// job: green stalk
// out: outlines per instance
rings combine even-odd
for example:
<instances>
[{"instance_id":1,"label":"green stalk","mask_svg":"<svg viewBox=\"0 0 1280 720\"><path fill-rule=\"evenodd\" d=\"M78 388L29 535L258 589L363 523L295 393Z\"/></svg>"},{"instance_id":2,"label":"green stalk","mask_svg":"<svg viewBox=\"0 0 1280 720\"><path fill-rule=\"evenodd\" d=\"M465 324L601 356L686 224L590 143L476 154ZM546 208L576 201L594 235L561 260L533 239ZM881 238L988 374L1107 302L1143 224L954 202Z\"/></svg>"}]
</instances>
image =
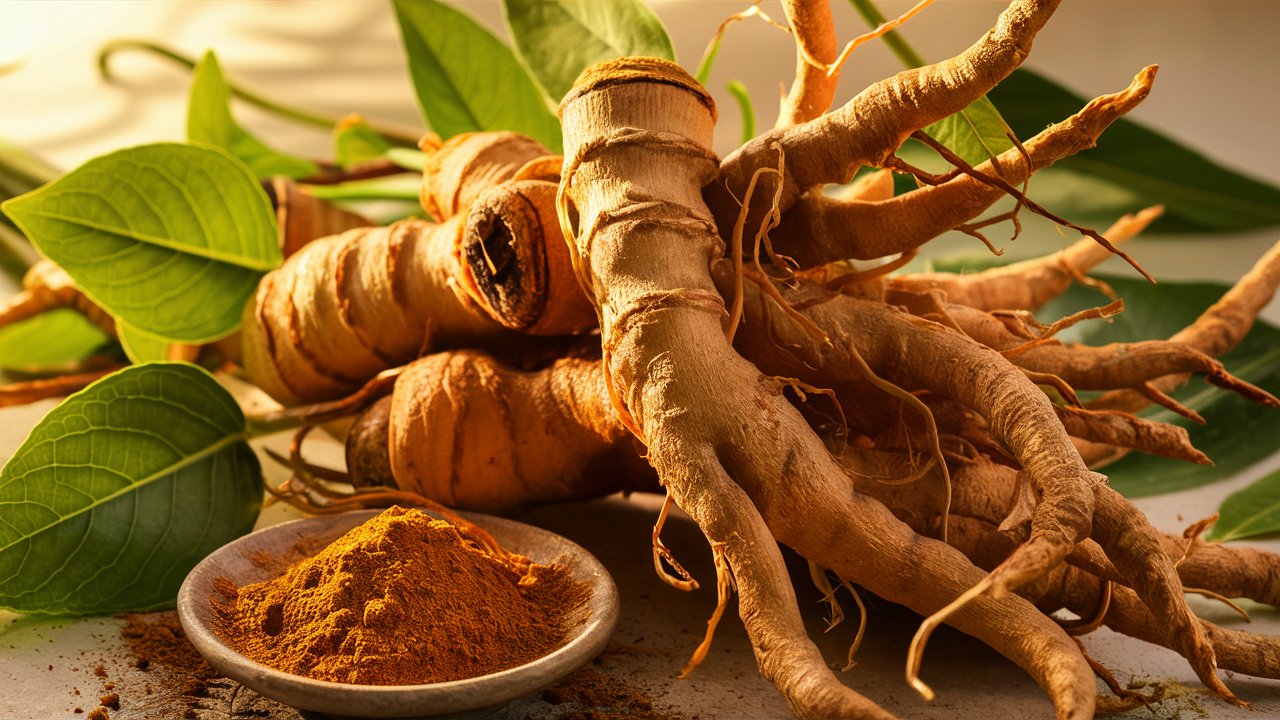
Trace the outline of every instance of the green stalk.
<instances>
[{"instance_id":1,"label":"green stalk","mask_svg":"<svg viewBox=\"0 0 1280 720\"><path fill-rule=\"evenodd\" d=\"M0 202L31 191L57 178L61 173L45 160L5 139L0 139ZM18 283L39 257L24 235L4 215L0 213L0 270Z\"/></svg>"},{"instance_id":2,"label":"green stalk","mask_svg":"<svg viewBox=\"0 0 1280 720\"><path fill-rule=\"evenodd\" d=\"M727 90L737 102L742 118L742 144L746 144L755 137L755 116L752 102L747 87L737 79L728 83Z\"/></svg>"},{"instance_id":3,"label":"green stalk","mask_svg":"<svg viewBox=\"0 0 1280 720\"><path fill-rule=\"evenodd\" d=\"M304 426L304 421L300 418L269 418L265 416L251 415L246 412L246 427L243 439L248 441L287 431L296 430Z\"/></svg>"},{"instance_id":4,"label":"green stalk","mask_svg":"<svg viewBox=\"0 0 1280 720\"><path fill-rule=\"evenodd\" d=\"M695 74L695 78L699 83L704 85L709 78L712 67L717 56L724 36L720 34L706 50L700 62L697 70Z\"/></svg>"},{"instance_id":5,"label":"green stalk","mask_svg":"<svg viewBox=\"0 0 1280 720\"><path fill-rule=\"evenodd\" d=\"M421 187L421 177L415 174L402 173L385 177L351 181L329 185L305 185L301 186L307 193L319 199L331 201L396 200L407 200L417 202Z\"/></svg>"},{"instance_id":6,"label":"green stalk","mask_svg":"<svg viewBox=\"0 0 1280 720\"><path fill-rule=\"evenodd\" d=\"M25 274L38 259L36 254L25 237L6 221L0 221L0 271L13 280L15 284L20 285Z\"/></svg>"},{"instance_id":7,"label":"green stalk","mask_svg":"<svg viewBox=\"0 0 1280 720\"><path fill-rule=\"evenodd\" d=\"M332 130L340 122L340 118L284 105L271 100L260 94L228 80L227 84L231 94L240 100L282 117L304 124L328 130ZM110 68L110 60L117 52L131 50L144 51L165 58L190 70L194 69L197 63L195 59L158 43L136 39L120 39L106 44L99 52L97 63L102 77L109 81L115 80ZM408 136L399 131L369 123L369 126L395 144L416 147L417 138Z\"/></svg>"},{"instance_id":8,"label":"green stalk","mask_svg":"<svg viewBox=\"0 0 1280 720\"><path fill-rule=\"evenodd\" d=\"M903 38L895 31L889 31L881 38L906 67L913 68L920 67L928 63L909 46ZM887 22L887 18L876 8L871 0L849 0L855 9L873 29Z\"/></svg>"},{"instance_id":9,"label":"green stalk","mask_svg":"<svg viewBox=\"0 0 1280 720\"><path fill-rule=\"evenodd\" d=\"M7 140L0 138L0 183L4 183L4 189L6 193L14 191L9 197L27 192L51 181L61 175L60 171L43 159Z\"/></svg>"}]
</instances>

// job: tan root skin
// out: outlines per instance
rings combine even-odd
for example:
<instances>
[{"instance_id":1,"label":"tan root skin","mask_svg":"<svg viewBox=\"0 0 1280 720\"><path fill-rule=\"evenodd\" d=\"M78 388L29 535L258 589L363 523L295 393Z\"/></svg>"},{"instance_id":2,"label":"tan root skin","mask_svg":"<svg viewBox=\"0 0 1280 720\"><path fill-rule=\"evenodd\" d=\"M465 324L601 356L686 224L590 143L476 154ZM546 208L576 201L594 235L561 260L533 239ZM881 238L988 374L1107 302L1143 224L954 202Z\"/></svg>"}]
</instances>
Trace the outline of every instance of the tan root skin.
<instances>
[{"instance_id":1,"label":"tan root skin","mask_svg":"<svg viewBox=\"0 0 1280 720\"><path fill-rule=\"evenodd\" d=\"M1239 340L1280 281L1280 247L1197 323L1168 341L1091 348L1057 342L1051 335L1083 315L1045 327L1029 313L1061 292L1159 214L1155 207L1051 257L970 276L885 274L939 232L984 227L970 222L1035 170L1091 146L1105 127L1146 98L1155 68L1027 141L1025 146L937 185L894 198L890 174L879 172L831 197L822 186L846 181L860 165L884 165L906 136L978 99L1022 61L1057 0L1012 0L992 31L956 58L881 81L829 115L829 16L824 3L786 2L799 44L797 76L778 127L721 161L709 151L716 112L708 94L677 66L650 58L613 61L588 70L561 106L566 152L562 163L533 142L508 134L459 136L434 151L424 180L423 203L443 224L356 233L349 247L333 239L299 254L294 280L269 279L259 292L269 337L257 337L260 370L289 367L287 393L342 394L384 366L427 352L392 379L386 372L356 400L327 405L357 407L393 387L352 426L347 459L357 482L400 486L345 499L415 493L470 509L505 512L534 503L661 487L697 523L711 544L720 603L685 673L705 658L732 587L762 671L800 717L888 718L884 710L837 679L807 636L778 546L785 543L820 568L929 617L912 647L906 680L927 695L920 664L927 629L944 620L1009 657L1043 686L1061 719L1090 717L1097 703L1093 663L1071 637L1104 623L1173 648L1226 700L1236 701L1215 673L1217 664L1267 676L1280 675L1278 644L1199 622L1184 601L1187 588L1280 601L1277 557L1194 544L1159 534L1087 464L1131 448L1204 463L1183 430L1130 415L1054 404L1037 383L1072 399L1075 388L1111 390L1097 406L1133 410L1191 371L1266 405L1276 399L1226 373L1214 357ZM515 336L508 331L580 337L499 354ZM400 360L363 338L371 317L410 356ZM902 255L876 271L854 272L843 259ZM1088 617L1064 628L1046 613L1065 605ZM297 278L338 279L333 289L298 289ZM580 352L598 326L600 355ZM426 281L396 286L412 266ZM312 336L327 322L333 338Z\"/></svg>"},{"instance_id":2,"label":"tan root skin","mask_svg":"<svg viewBox=\"0 0 1280 720\"><path fill-rule=\"evenodd\" d=\"M633 62L599 66L586 75L562 107L567 147L563 189L573 209L561 215L579 255L578 267L599 308L607 374L625 418L644 441L661 481L728 559L741 593L740 607L764 674L775 682L799 715L879 717L879 710L832 678L802 631L790 587L772 542L775 537L860 582L874 582L887 597L915 595L917 607L933 611L966 587L962 584L938 589L933 600L916 585L911 592L868 567L918 567L908 547L936 548L935 563L949 557L947 546L912 537L887 512L859 497L815 523L812 506L800 499L807 496L840 497L845 475L772 381L735 353L723 339L724 304L710 277L710 265L724 250L698 190L712 177L713 160L708 151L712 115L708 99L676 67ZM1068 640L1043 642L1050 630L1041 624L1028 632L1026 645L1011 648L1051 691L1064 718L1091 714L1093 697L1086 664L1069 659L1075 648ZM840 558L827 557L832 547L866 547L859 573ZM994 607L983 602L968 608L969 625L990 627ZM662 78L661 82L638 82L642 70ZM663 251L627 252L629 247L663 247ZM768 450L751 440L769 436Z\"/></svg>"},{"instance_id":3,"label":"tan root skin","mask_svg":"<svg viewBox=\"0 0 1280 720\"><path fill-rule=\"evenodd\" d=\"M389 454L389 471L400 489L420 493L449 505L490 513L506 513L537 503L602 496L620 490L651 489L657 484L609 404L599 361L563 357L545 369L527 373L505 367L490 357L474 351L457 351L425 357L413 363L398 379L389 406L389 424L380 440Z\"/></svg>"},{"instance_id":4,"label":"tan root skin","mask_svg":"<svg viewBox=\"0 0 1280 720\"><path fill-rule=\"evenodd\" d=\"M491 346L516 339L483 313L465 290L470 281L459 251L472 203L484 193L500 192L523 166L549 154L536 141L511 133L457 135L428 156L421 202L441 223L408 220L386 228L362 228L308 244L262 280L256 298L245 309L243 336L244 365L252 381L285 405L333 399L353 392L376 373L412 360L428 350L467 345Z\"/></svg>"}]
</instances>

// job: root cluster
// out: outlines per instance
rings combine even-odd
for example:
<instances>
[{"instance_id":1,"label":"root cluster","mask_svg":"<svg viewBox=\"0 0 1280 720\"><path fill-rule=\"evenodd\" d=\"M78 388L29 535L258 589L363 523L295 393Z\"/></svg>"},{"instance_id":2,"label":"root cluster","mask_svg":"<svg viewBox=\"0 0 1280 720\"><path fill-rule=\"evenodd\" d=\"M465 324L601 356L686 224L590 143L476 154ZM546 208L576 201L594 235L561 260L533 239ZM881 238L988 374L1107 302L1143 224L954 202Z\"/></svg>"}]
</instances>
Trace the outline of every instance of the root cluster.
<instances>
[{"instance_id":1,"label":"root cluster","mask_svg":"<svg viewBox=\"0 0 1280 720\"><path fill-rule=\"evenodd\" d=\"M979 638L1032 674L1064 719L1094 715L1096 670L1074 638L1103 624L1181 653L1208 688L1239 705L1217 670L1280 678L1280 642L1224 629L1193 616L1184 593L1204 592L1277 604L1280 557L1162 535L1093 468L1131 450L1207 463L1182 430L1133 415L1152 401L1189 413L1167 394L1191 374L1271 407L1277 398L1229 374L1215 358L1239 342L1280 283L1280 245L1198 320L1168 340L1086 347L1054 338L1066 324L1118 312L1123 304L1099 294L1099 309L1078 317L1037 319L1033 313L1154 220L1159 208L1121 219L1104 233L1071 225L1036 204L1023 188L1033 172L1091 146L1107 126L1147 97L1156 68L988 162L932 177L894 160L901 142L979 99L1023 61L1058 0L1012 0L993 29L957 57L879 81L831 112L835 51L828 15L801 1L784 3L798 34L798 76L779 126L721 160L710 149L717 112L709 94L675 64L639 57L589 68L561 105L564 157L512 134L460 135L433 152L421 198L435 220L357 229L307 244L265 280L245 316L244 359L250 379L313 423L360 411L347 440L352 495L336 501L324 478L295 456L295 480L281 495L314 508L387 485L459 508L502 512L537 503L637 490L663 491L699 525L715 554L721 614L733 589L762 671L801 717L888 717L886 711L836 678L806 635L778 542L849 583L927 616L907 667L907 681L929 696L920 672L928 632L941 621ZM1007 195L1025 212L1039 212L1083 233L1078 243L1053 256L975 274L888 274L932 238L956 228L981 237L982 214ZM824 186L849 182L861 166L915 172L922 188L896 197L885 171L832 195ZM662 545L654 532L655 566L670 585L696 587ZM881 270L853 271L850 259L884 259ZM1094 402L1080 403L1075 390L1107 391ZM1083 619L1065 624L1051 614L1064 607ZM710 630L689 669L706 653Z\"/></svg>"}]
</instances>

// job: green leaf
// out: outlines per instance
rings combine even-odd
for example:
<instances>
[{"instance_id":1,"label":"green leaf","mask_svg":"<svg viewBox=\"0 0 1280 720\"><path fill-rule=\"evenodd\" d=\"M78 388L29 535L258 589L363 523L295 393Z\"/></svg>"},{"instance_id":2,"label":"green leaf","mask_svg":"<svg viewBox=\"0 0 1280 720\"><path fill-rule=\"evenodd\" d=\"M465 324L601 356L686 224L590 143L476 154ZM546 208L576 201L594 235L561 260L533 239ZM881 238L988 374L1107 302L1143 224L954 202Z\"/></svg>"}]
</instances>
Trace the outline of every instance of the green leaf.
<instances>
[{"instance_id":1,"label":"green leaf","mask_svg":"<svg viewBox=\"0 0 1280 720\"><path fill-rule=\"evenodd\" d=\"M0 472L0 607L26 613L89 614L170 607L186 572L208 553L251 529L262 499L261 467L245 439L245 419L233 398L206 372L190 364L164 363L125 368L68 398L45 417Z\"/></svg>"},{"instance_id":2,"label":"green leaf","mask_svg":"<svg viewBox=\"0 0 1280 720\"><path fill-rule=\"evenodd\" d=\"M111 342L104 332L78 312L69 308L57 308L0 329L0 369L37 373L43 371L60 369L84 359Z\"/></svg>"},{"instance_id":3,"label":"green leaf","mask_svg":"<svg viewBox=\"0 0 1280 720\"><path fill-rule=\"evenodd\" d=\"M1220 516L1206 536L1209 541L1227 541L1280 531L1280 470L1258 480L1247 487L1228 496L1219 509Z\"/></svg>"},{"instance_id":4,"label":"green leaf","mask_svg":"<svg viewBox=\"0 0 1280 720\"><path fill-rule=\"evenodd\" d=\"M234 330L260 276L281 262L274 214L266 194L248 169L223 149L164 143L127 149L92 160L57 181L0 205L42 253L62 267L94 302L134 327L173 340L196 344L214 340Z\"/></svg>"},{"instance_id":5,"label":"green leaf","mask_svg":"<svg viewBox=\"0 0 1280 720\"><path fill-rule=\"evenodd\" d=\"M167 360L170 342L163 338L138 329L121 321L117 321L116 326L118 338L123 350L130 361L136 365Z\"/></svg>"},{"instance_id":6,"label":"green leaf","mask_svg":"<svg viewBox=\"0 0 1280 720\"><path fill-rule=\"evenodd\" d=\"M280 175L296 178L312 176L319 172L318 167L310 161L275 151L242 129L231 116L229 106L230 92L214 53L210 51L206 53L196 67L190 93L187 120L187 136L189 141L224 148L242 160L259 179Z\"/></svg>"},{"instance_id":7,"label":"green leaf","mask_svg":"<svg viewBox=\"0 0 1280 720\"><path fill-rule=\"evenodd\" d=\"M1239 231L1280 225L1280 188L1224 167L1175 140L1123 117L1109 127L1092 150L1063 160L1034 177L1031 183L1031 195L1046 204L1041 195L1048 185L1067 183L1067 189L1053 188L1052 193L1068 196L1050 206L1057 214L1102 225L1123 214L1156 204L1165 204L1166 214L1152 225L1153 232ZM1023 139L1081 110L1086 100L1052 81L1026 69L1018 69L989 94L1015 132Z\"/></svg>"},{"instance_id":8,"label":"green leaf","mask_svg":"<svg viewBox=\"0 0 1280 720\"><path fill-rule=\"evenodd\" d=\"M1250 438L1280 438L1280 412L1245 400L1235 394L1209 385L1197 376L1172 395L1204 417L1206 424L1201 426L1162 408L1147 408L1140 416L1186 427L1194 445L1215 461L1213 466L1202 466L1134 452L1103 469L1115 489L1129 497L1140 497L1186 489L1228 478L1275 452L1274 442L1251 442L1241 436L1245 428ZM1126 309L1110 323L1095 321L1079 324L1060 335L1064 341L1080 341L1095 345L1117 342L1167 338L1191 323L1229 288L1220 284L1162 282L1156 285L1133 279L1101 276L1126 300ZM1236 349L1221 358L1230 372L1275 394L1280 393L1280 330L1259 321ZM1037 315L1042 321L1054 319L1106 301L1099 293L1076 285L1060 298L1046 305Z\"/></svg>"},{"instance_id":9,"label":"green leaf","mask_svg":"<svg viewBox=\"0 0 1280 720\"><path fill-rule=\"evenodd\" d=\"M466 15L436 0L395 0L394 6L419 104L425 118L433 130L445 139L462 132L508 130L534 137L556 153L561 149L560 125L537 86L509 48Z\"/></svg>"},{"instance_id":10,"label":"green leaf","mask_svg":"<svg viewBox=\"0 0 1280 720\"><path fill-rule=\"evenodd\" d=\"M504 17L519 54L551 101L558 102L567 94L582 71L596 63L621 57L646 56L676 60L672 44L660 20L644 3L637 0L613 0L609 2L594 0L503 0Z\"/></svg>"},{"instance_id":11,"label":"green leaf","mask_svg":"<svg viewBox=\"0 0 1280 720\"><path fill-rule=\"evenodd\" d=\"M1015 146L1007 135L1009 129L1000 113L988 98L983 97L956 113L924 128L925 132L971 165L978 165Z\"/></svg>"},{"instance_id":12,"label":"green leaf","mask_svg":"<svg viewBox=\"0 0 1280 720\"><path fill-rule=\"evenodd\" d=\"M348 169L365 162L381 158L393 147L391 143L371 127L357 114L346 118L334 128L334 144L335 158L338 164Z\"/></svg>"}]
</instances>

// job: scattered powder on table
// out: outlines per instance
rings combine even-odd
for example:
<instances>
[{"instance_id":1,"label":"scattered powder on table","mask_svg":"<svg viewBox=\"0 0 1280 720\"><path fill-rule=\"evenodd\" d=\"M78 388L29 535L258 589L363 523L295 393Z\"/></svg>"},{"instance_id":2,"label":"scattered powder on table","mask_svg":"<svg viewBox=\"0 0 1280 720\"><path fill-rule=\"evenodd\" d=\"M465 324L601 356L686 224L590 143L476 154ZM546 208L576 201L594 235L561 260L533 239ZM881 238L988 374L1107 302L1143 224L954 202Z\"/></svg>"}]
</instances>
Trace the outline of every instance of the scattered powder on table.
<instances>
[{"instance_id":1,"label":"scattered powder on table","mask_svg":"<svg viewBox=\"0 0 1280 720\"><path fill-rule=\"evenodd\" d=\"M296 563L274 580L238 588L223 578L217 587L227 601L215 604L217 629L227 642L252 660L282 671L324 681L376 685L397 685L441 682L479 676L521 665L554 651L565 642L571 614L585 603L589 591L562 566L533 564L524 559L499 558L463 537L454 526L413 509L393 507L345 534L313 557Z\"/></svg>"},{"instance_id":2,"label":"scattered powder on table","mask_svg":"<svg viewBox=\"0 0 1280 720\"><path fill-rule=\"evenodd\" d=\"M126 624L121 628L121 636L126 642L134 659L134 664L138 669L147 670L156 665L181 675L203 680L217 678L218 674L204 659L186 637L176 613L169 611L157 613L123 615Z\"/></svg>"}]
</instances>

